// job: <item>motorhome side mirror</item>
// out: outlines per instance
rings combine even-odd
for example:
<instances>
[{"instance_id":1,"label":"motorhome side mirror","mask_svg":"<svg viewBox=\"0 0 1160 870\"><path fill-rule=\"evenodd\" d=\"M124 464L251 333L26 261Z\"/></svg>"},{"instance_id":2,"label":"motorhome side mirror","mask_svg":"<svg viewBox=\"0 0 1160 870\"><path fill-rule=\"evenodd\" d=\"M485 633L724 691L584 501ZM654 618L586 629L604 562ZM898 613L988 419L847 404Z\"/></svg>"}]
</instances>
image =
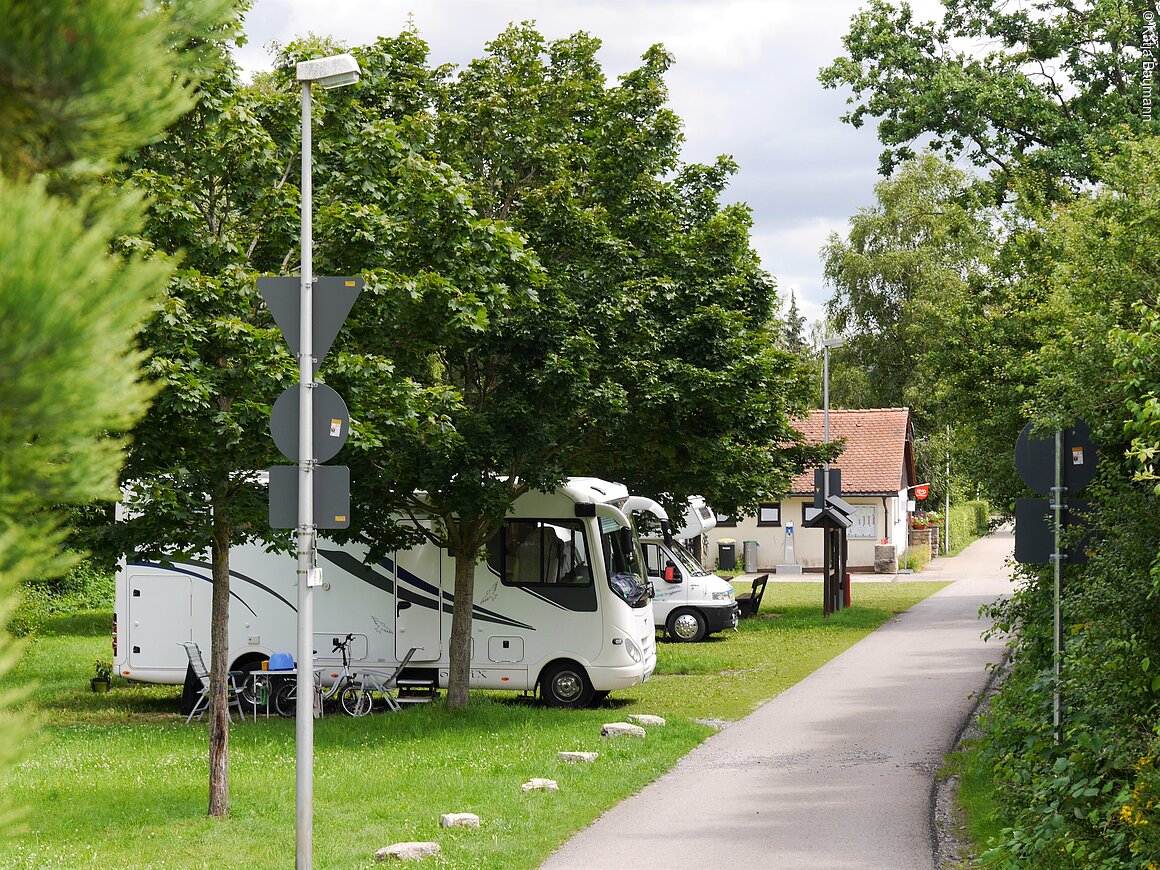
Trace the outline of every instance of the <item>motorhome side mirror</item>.
<instances>
[{"instance_id":1,"label":"motorhome side mirror","mask_svg":"<svg viewBox=\"0 0 1160 870\"><path fill-rule=\"evenodd\" d=\"M663 578L666 583L680 583L682 579L674 562L668 561L663 572Z\"/></svg>"}]
</instances>

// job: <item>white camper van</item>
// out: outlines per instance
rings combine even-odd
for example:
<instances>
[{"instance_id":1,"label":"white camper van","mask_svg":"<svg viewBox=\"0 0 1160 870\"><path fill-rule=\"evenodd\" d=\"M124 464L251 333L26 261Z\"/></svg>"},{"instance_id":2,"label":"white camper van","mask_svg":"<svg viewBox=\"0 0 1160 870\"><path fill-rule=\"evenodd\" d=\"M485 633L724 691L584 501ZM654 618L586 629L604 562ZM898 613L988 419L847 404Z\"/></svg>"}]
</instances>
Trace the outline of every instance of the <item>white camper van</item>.
<instances>
[{"instance_id":1,"label":"white camper van","mask_svg":"<svg viewBox=\"0 0 1160 870\"><path fill-rule=\"evenodd\" d=\"M716 526L716 517L701 497L690 497L682 528L674 532L670 539L649 537L642 539L648 576L656 590L652 606L655 623L670 637L679 642L697 642L712 634L738 625L739 611L733 587L727 581L704 569L680 541L696 538Z\"/></svg>"},{"instance_id":2,"label":"white camper van","mask_svg":"<svg viewBox=\"0 0 1160 870\"><path fill-rule=\"evenodd\" d=\"M573 478L553 494L531 492L520 498L476 571L472 631L471 687L540 692L542 700L551 706L578 707L648 679L655 667L655 628L639 542L631 520L631 510L652 508L662 518L665 512L652 501L630 496L624 486L590 478ZM405 677L446 688L449 663L449 640L454 602L454 561L448 552L428 543L368 564L365 548L321 541L318 548L323 581L314 597L316 667L331 665L333 639L353 635L350 651L352 669L391 669L414 648ZM117 674L134 681L181 684L188 660L180 642L193 640L209 653L211 573L206 561L171 564L124 560L117 575L114 627L114 663ZM292 652L296 645L296 562L293 556L266 553L259 545L231 550L230 670L251 671L276 652Z\"/></svg>"}]
</instances>

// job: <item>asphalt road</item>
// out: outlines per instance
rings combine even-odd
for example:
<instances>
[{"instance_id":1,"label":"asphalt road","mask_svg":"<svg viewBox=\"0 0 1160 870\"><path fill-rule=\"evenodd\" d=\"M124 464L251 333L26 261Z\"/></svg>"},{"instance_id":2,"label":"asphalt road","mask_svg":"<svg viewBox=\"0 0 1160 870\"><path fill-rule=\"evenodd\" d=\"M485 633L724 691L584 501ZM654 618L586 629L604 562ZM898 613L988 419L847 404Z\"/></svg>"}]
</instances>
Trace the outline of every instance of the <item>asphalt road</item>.
<instances>
[{"instance_id":1,"label":"asphalt road","mask_svg":"<svg viewBox=\"0 0 1160 870\"><path fill-rule=\"evenodd\" d=\"M543 868L732 868L858 870L928 870L934 866L933 778L967 720L989 676L986 665L999 660L1003 651L1000 641L983 642L980 635L987 625L978 615L980 606L1012 591L1006 561L1014 546L1009 530L976 542L956 557L938 560L913 579L954 581L951 585L899 616L749 716L719 732L679 762L671 772L603 815L549 858Z\"/></svg>"}]
</instances>

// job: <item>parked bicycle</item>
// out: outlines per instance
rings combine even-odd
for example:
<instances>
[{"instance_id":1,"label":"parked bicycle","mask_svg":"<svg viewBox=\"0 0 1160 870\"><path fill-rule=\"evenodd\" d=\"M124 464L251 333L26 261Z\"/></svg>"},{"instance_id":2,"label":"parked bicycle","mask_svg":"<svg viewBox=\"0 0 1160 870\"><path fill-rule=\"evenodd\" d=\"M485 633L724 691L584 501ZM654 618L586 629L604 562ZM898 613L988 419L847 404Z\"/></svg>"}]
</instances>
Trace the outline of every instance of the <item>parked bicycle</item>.
<instances>
[{"instance_id":1,"label":"parked bicycle","mask_svg":"<svg viewBox=\"0 0 1160 870\"><path fill-rule=\"evenodd\" d=\"M341 652L342 666L338 673L332 675L333 681L328 687L322 684L322 675L328 668L315 669L313 677L314 690L320 704L336 699L343 712L351 716L361 716L370 711L371 698L356 682L356 675L350 670L349 649L355 635L349 633L344 640L335 639L332 652ZM298 683L296 679L288 679L275 689L272 700L275 711L282 717L292 718L296 715Z\"/></svg>"}]
</instances>

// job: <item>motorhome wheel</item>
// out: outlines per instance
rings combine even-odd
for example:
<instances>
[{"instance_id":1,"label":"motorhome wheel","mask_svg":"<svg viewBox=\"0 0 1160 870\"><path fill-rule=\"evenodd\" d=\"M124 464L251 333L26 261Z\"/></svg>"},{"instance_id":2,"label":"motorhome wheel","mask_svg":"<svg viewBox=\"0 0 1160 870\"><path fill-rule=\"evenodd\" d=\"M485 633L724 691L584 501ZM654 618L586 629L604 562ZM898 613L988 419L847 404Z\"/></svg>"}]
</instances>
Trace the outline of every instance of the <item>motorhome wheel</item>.
<instances>
[{"instance_id":1,"label":"motorhome wheel","mask_svg":"<svg viewBox=\"0 0 1160 870\"><path fill-rule=\"evenodd\" d=\"M702 640L706 633L706 621L702 614L692 609L682 609L674 612L670 617L668 625L668 632L677 642L696 642Z\"/></svg>"},{"instance_id":2,"label":"motorhome wheel","mask_svg":"<svg viewBox=\"0 0 1160 870\"><path fill-rule=\"evenodd\" d=\"M578 708L588 706L595 696L595 692L583 668L571 662L560 662L549 667L541 678L541 700L549 706L564 708Z\"/></svg>"}]
</instances>

